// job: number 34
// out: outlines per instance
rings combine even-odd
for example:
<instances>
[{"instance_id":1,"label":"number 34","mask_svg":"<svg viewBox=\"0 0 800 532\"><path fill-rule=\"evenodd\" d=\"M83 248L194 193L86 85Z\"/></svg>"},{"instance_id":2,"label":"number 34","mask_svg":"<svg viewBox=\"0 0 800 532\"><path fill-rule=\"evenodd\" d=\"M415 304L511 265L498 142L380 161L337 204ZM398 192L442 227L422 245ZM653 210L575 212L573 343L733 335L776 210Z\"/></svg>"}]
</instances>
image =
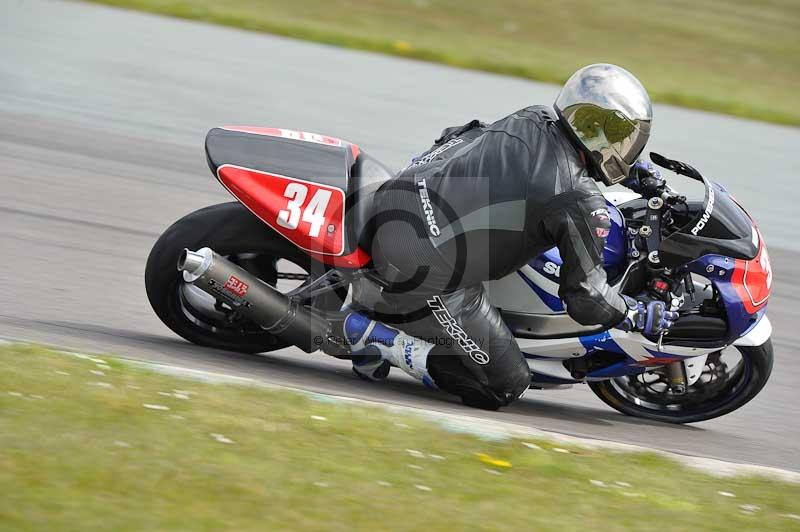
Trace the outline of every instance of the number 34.
<instances>
[{"instance_id":1,"label":"number 34","mask_svg":"<svg viewBox=\"0 0 800 532\"><path fill-rule=\"evenodd\" d=\"M324 214L332 195L330 191L322 189L317 190L306 206L303 208L308 192L308 187L300 183L293 182L288 184L284 192L283 196L289 199L286 209L279 211L277 218L277 224L287 229L296 230L301 220L310 224L308 235L312 237L318 237L325 220Z\"/></svg>"}]
</instances>

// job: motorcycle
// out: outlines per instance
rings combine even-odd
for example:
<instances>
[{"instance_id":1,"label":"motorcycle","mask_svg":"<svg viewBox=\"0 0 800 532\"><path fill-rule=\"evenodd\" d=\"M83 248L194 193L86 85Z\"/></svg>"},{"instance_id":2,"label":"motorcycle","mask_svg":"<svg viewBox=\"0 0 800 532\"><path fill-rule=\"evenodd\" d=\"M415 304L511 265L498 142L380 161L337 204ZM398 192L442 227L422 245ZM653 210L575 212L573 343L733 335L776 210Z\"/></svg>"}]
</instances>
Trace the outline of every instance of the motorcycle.
<instances>
[{"instance_id":1,"label":"motorcycle","mask_svg":"<svg viewBox=\"0 0 800 532\"><path fill-rule=\"evenodd\" d=\"M580 325L567 315L558 294L561 259L556 248L546 251L514 274L485 284L491 299L518 340L531 370L531 388L545 390L585 383L605 403L624 414L673 423L691 423L718 417L736 410L755 397L767 382L773 365L770 322L765 312L773 278L766 245L754 221L723 186L707 179L687 164L650 153L653 163L703 184L704 199L690 200L671 189L664 179L651 176L635 183L634 191L605 191L612 227L605 241L604 264L611 286L632 297L659 299L681 315L670 331L657 337ZM176 333L194 344L247 353L262 353L294 345L309 353L320 349L336 358L349 359L350 350L340 331L347 303L366 304L381 291L382 281L371 271L368 240L372 195L394 173L354 144L333 137L284 129L235 126L211 129L204 144L210 170L237 201L203 208L173 223L156 242L148 258L145 278L148 298L158 317Z\"/></svg>"}]
</instances>

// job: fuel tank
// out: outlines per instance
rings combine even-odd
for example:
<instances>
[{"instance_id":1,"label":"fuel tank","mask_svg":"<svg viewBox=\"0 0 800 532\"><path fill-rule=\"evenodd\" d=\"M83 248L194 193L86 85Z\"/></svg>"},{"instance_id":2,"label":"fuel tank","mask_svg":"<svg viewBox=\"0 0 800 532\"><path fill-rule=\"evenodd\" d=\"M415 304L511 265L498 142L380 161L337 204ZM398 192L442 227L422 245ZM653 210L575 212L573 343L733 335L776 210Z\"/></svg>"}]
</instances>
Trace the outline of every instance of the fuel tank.
<instances>
[{"instance_id":1,"label":"fuel tank","mask_svg":"<svg viewBox=\"0 0 800 532\"><path fill-rule=\"evenodd\" d=\"M486 282L486 287L493 305L506 312L521 314L564 314L565 310L562 302L558 296L562 263L561 257L557 248L552 248L543 253L516 272L496 281ZM607 205L612 224L604 249L604 267L608 275L609 283L612 284L621 277L627 266L628 241L624 219L621 213L612 202L607 200Z\"/></svg>"}]
</instances>

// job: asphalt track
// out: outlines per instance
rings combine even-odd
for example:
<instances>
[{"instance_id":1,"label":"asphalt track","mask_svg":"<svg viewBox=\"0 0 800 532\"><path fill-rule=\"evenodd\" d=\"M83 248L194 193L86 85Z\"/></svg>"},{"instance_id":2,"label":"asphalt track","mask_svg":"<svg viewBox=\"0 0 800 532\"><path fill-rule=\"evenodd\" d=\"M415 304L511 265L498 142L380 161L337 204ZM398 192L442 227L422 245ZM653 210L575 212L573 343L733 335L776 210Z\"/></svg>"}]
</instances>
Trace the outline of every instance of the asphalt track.
<instances>
[{"instance_id":1,"label":"asphalt track","mask_svg":"<svg viewBox=\"0 0 800 532\"><path fill-rule=\"evenodd\" d=\"M398 374L375 386L354 379L347 363L291 350L265 356L245 356L191 346L167 330L152 314L143 291L143 270L147 253L160 232L184 213L229 198L208 173L202 148L205 131L215 125L232 123L280 126L324 133L352 140L391 165L398 166L433 139L442 127L477 117L491 119L532 103L553 101L557 87L90 5L66 2L0 0L0 322L0 336L26 339L247 376L308 389L432 409L486 416L564 433L628 442L691 454L800 470L800 437L797 351L798 258L795 175L795 153L800 141L800 130L661 106L656 107L654 149L688 161L726 184L760 221L770 247L776 278L769 311L775 330L776 364L772 379L760 396L735 414L694 426L676 427L630 419L607 408L584 387L554 392L529 392L523 400L495 415L465 409L448 397L427 390Z\"/></svg>"}]
</instances>

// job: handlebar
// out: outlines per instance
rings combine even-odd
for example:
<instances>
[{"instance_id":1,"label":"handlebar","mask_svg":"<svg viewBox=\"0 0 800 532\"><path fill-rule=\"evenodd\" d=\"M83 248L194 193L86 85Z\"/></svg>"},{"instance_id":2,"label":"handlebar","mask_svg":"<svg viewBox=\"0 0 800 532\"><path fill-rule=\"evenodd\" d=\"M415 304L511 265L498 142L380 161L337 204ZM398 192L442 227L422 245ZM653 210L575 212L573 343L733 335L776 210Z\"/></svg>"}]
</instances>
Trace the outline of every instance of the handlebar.
<instances>
[{"instance_id":1,"label":"handlebar","mask_svg":"<svg viewBox=\"0 0 800 532\"><path fill-rule=\"evenodd\" d=\"M665 186L665 190L661 193L659 197L666 203L670 205L685 204L688 198L684 195L679 194L675 192L667 186Z\"/></svg>"},{"instance_id":2,"label":"handlebar","mask_svg":"<svg viewBox=\"0 0 800 532\"><path fill-rule=\"evenodd\" d=\"M658 169L651 164L644 161L639 161L632 167L629 178L621 184L640 194L646 199L659 198L665 203L671 205L686 203L686 197L675 192L667 185L666 180L661 174Z\"/></svg>"}]
</instances>

